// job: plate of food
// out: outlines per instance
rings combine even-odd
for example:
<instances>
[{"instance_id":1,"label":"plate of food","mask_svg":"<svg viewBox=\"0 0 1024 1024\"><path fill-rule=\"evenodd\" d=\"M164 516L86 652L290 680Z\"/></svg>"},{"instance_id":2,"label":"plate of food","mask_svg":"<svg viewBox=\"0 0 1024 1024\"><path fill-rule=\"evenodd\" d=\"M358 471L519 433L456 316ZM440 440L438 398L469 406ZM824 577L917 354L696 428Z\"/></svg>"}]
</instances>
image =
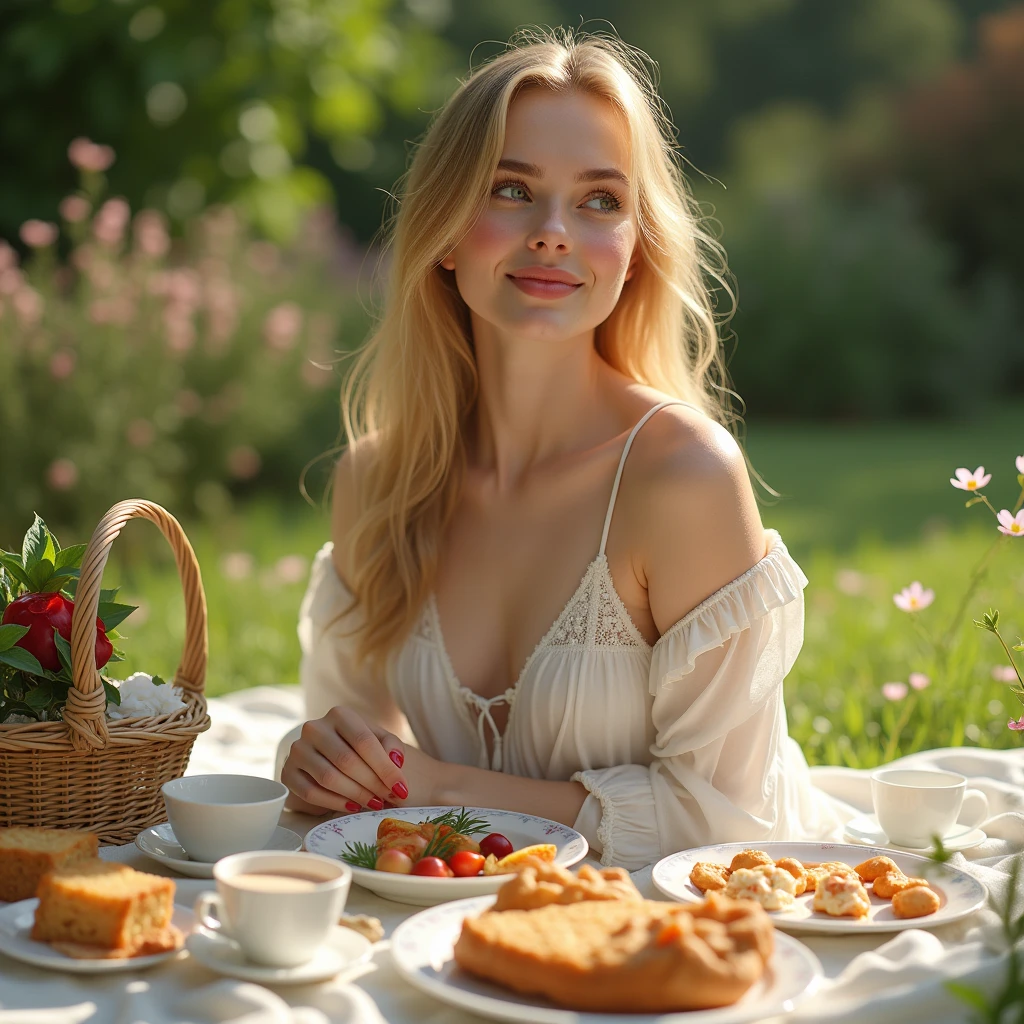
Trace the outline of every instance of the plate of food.
<instances>
[{"instance_id":1,"label":"plate of food","mask_svg":"<svg viewBox=\"0 0 1024 1024\"><path fill-rule=\"evenodd\" d=\"M622 868L597 870L584 864L575 875L554 864L526 867L495 895L465 899L421 911L400 924L392 936L391 951L398 970L412 985L446 1003L492 1019L550 1024L649 1024L673 1020L687 1024L738 1024L783 1014L816 990L823 973L816 956L798 941L776 931L761 907L715 894L693 906L644 900Z\"/></svg>"},{"instance_id":2,"label":"plate of food","mask_svg":"<svg viewBox=\"0 0 1024 1024\"><path fill-rule=\"evenodd\" d=\"M580 833L563 824L528 814L495 809L434 806L363 812L327 821L313 828L304 839L305 850L346 861L353 868L353 882L388 899L412 905L431 906L442 902L493 893L526 861L535 858L569 867L587 855L588 842Z\"/></svg>"},{"instance_id":3,"label":"plate of food","mask_svg":"<svg viewBox=\"0 0 1024 1024\"><path fill-rule=\"evenodd\" d=\"M684 902L697 902L713 890L731 897L756 900L768 911L777 928L793 932L824 933L890 932L913 928L931 928L963 918L983 906L988 898L985 886L966 872L918 855L894 850L847 844L766 842L753 849L741 843L713 845L674 854L660 860L653 869L652 882L666 896Z\"/></svg>"}]
</instances>

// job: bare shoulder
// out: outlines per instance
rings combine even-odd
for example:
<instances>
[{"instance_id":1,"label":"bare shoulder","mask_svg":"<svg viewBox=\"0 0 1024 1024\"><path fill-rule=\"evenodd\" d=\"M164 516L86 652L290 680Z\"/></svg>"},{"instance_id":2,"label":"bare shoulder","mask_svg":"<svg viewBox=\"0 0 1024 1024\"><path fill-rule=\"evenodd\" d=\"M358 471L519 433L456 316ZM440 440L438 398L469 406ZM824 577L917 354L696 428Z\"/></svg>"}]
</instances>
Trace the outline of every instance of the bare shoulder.
<instances>
[{"instance_id":1,"label":"bare shoulder","mask_svg":"<svg viewBox=\"0 0 1024 1024\"><path fill-rule=\"evenodd\" d=\"M754 566L766 553L766 540L742 449L728 429L688 406L673 406L660 411L640 432L635 440L634 495L643 497L641 502L631 501L633 527L638 530L640 555L653 617L661 633L699 603Z\"/></svg>"},{"instance_id":2,"label":"bare shoulder","mask_svg":"<svg viewBox=\"0 0 1024 1024\"><path fill-rule=\"evenodd\" d=\"M339 576L343 581L349 580L351 575L351 532L361 512L361 484L375 459L378 445L375 435L368 435L347 446L335 466L332 484L332 523L331 534L334 545L333 560Z\"/></svg>"}]
</instances>

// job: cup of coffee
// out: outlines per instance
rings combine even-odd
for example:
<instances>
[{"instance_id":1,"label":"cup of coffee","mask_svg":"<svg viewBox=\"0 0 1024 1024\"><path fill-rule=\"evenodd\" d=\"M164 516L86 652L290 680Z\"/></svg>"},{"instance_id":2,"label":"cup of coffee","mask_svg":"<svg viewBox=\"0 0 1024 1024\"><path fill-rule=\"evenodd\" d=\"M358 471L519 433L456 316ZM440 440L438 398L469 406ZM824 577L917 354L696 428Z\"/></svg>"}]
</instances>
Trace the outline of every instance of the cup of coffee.
<instances>
[{"instance_id":1,"label":"cup of coffee","mask_svg":"<svg viewBox=\"0 0 1024 1024\"><path fill-rule=\"evenodd\" d=\"M242 775L215 774L182 777L165 783L161 789L169 821L178 841L191 859L202 862L213 862L231 854L262 849L275 832L288 790L282 783L265 778Z\"/></svg>"},{"instance_id":2,"label":"cup of coffee","mask_svg":"<svg viewBox=\"0 0 1024 1024\"><path fill-rule=\"evenodd\" d=\"M245 956L254 963L274 967L294 967L309 961L337 923L345 905L352 878L350 866L318 854L259 851L233 855L220 860L214 868L217 892L202 892L195 901L194 913L201 926L236 942Z\"/></svg>"},{"instance_id":3,"label":"cup of coffee","mask_svg":"<svg viewBox=\"0 0 1024 1024\"><path fill-rule=\"evenodd\" d=\"M967 788L965 776L949 771L909 769L879 769L871 775L872 800L879 824L892 844L922 849L932 845L935 836L945 837L959 820L966 827L976 827L988 817L988 800L980 790Z\"/></svg>"}]
</instances>

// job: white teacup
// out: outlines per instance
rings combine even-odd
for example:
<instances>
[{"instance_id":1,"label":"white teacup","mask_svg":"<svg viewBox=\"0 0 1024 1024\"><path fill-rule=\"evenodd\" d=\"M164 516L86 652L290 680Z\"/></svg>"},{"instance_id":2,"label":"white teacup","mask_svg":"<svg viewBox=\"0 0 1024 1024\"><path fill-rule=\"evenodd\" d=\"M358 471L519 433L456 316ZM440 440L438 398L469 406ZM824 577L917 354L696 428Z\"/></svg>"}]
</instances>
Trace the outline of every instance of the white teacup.
<instances>
[{"instance_id":1,"label":"white teacup","mask_svg":"<svg viewBox=\"0 0 1024 1024\"><path fill-rule=\"evenodd\" d=\"M276 829L288 790L282 783L264 778L242 775L214 774L182 777L165 783L161 789L169 821L176 837L191 859L203 862L213 862L231 854L264 848Z\"/></svg>"},{"instance_id":2,"label":"white teacup","mask_svg":"<svg viewBox=\"0 0 1024 1024\"><path fill-rule=\"evenodd\" d=\"M273 967L294 967L309 961L337 923L345 905L353 874L347 864L317 854L259 851L238 854L222 859L213 868L218 891L201 893L195 903L194 912L201 926L237 942L245 956L255 963Z\"/></svg>"},{"instance_id":3,"label":"white teacup","mask_svg":"<svg viewBox=\"0 0 1024 1024\"><path fill-rule=\"evenodd\" d=\"M984 793L975 789L967 789L965 776L946 770L879 769L871 775L872 797L876 816L889 841L896 845L915 848L931 847L935 836L945 837L959 820L965 827L976 827L988 817L988 802Z\"/></svg>"}]
</instances>

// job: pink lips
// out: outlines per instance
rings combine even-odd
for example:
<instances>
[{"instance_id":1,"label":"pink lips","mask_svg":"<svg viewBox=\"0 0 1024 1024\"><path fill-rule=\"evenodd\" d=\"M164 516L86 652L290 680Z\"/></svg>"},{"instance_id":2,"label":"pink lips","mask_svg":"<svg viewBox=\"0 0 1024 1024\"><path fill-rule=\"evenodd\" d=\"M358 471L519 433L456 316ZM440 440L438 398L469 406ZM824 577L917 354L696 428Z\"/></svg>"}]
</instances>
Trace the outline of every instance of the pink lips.
<instances>
[{"instance_id":1,"label":"pink lips","mask_svg":"<svg viewBox=\"0 0 1024 1024\"><path fill-rule=\"evenodd\" d=\"M580 287L583 282L572 274L555 268L536 266L529 266L506 275L515 286L528 295L540 298L560 298L570 294Z\"/></svg>"}]
</instances>

